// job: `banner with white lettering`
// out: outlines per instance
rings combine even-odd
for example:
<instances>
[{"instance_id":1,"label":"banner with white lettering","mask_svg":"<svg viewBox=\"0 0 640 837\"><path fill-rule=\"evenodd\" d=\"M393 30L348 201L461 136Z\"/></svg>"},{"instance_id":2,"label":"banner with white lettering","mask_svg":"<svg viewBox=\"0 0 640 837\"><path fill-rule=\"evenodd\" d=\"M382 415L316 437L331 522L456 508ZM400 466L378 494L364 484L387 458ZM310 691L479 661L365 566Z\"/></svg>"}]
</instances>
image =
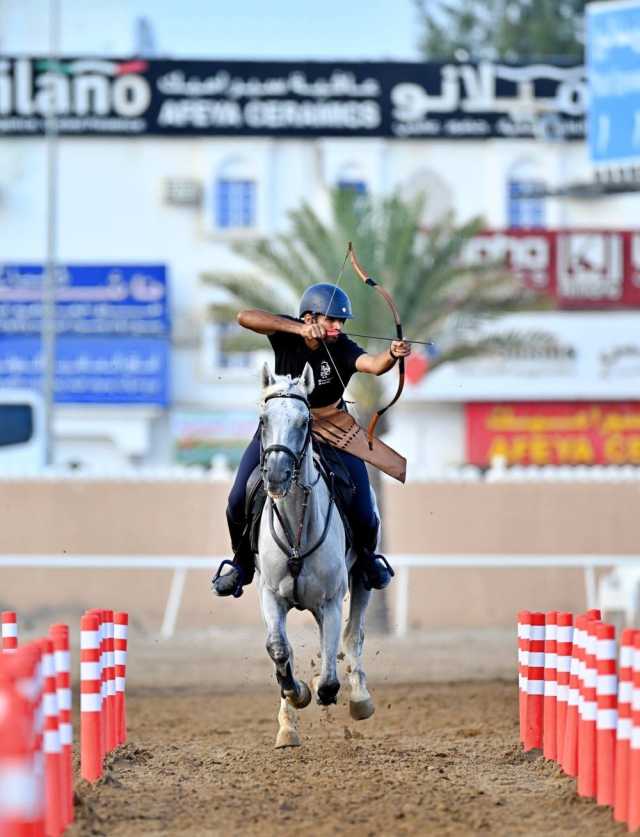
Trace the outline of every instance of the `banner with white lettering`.
<instances>
[{"instance_id":1,"label":"banner with white lettering","mask_svg":"<svg viewBox=\"0 0 640 837\"><path fill-rule=\"evenodd\" d=\"M517 65L488 62L475 63L275 62L135 60L70 58L0 57L0 137L43 134L47 117L53 119L62 135L136 136L151 135L196 136L355 136L464 139L485 137L579 139L584 138L586 85L584 67L549 64Z\"/></svg>"}]
</instances>

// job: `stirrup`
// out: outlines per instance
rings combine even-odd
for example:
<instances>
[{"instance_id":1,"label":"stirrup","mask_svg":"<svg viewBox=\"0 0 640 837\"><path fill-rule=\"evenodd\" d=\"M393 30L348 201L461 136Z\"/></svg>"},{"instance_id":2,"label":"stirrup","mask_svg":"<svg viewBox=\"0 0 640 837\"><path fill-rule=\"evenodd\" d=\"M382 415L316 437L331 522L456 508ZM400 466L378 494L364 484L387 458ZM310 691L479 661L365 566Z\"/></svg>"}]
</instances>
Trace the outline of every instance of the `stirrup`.
<instances>
[{"instance_id":1,"label":"stirrup","mask_svg":"<svg viewBox=\"0 0 640 837\"><path fill-rule=\"evenodd\" d=\"M386 589L395 573L385 556L374 552L367 552L366 558L360 557L360 569L364 586L366 590L377 589ZM379 559L384 567L376 566ZM366 566L366 562L369 562L369 567Z\"/></svg>"},{"instance_id":2,"label":"stirrup","mask_svg":"<svg viewBox=\"0 0 640 837\"><path fill-rule=\"evenodd\" d=\"M213 588L215 589L216 582L222 577L221 574L224 567L228 565L232 568L232 572L236 572L238 576L235 587L232 592L225 595L231 595L235 598L240 598L243 594L243 586L245 582L245 575L241 567L233 562L234 561L225 558L220 564L216 573L211 582Z\"/></svg>"}]
</instances>

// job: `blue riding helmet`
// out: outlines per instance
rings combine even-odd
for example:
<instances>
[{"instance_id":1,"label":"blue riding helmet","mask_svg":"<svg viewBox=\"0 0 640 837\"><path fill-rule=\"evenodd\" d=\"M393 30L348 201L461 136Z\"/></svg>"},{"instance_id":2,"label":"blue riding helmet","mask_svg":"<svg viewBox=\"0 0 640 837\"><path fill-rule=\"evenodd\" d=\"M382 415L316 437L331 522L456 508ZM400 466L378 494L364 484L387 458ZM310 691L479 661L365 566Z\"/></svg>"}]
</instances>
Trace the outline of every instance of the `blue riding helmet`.
<instances>
[{"instance_id":1,"label":"blue riding helmet","mask_svg":"<svg viewBox=\"0 0 640 837\"><path fill-rule=\"evenodd\" d=\"M348 295L334 284L326 283L319 283L310 286L305 291L300 301L299 316L301 317L307 312L318 314L337 319L353 319L352 306Z\"/></svg>"}]
</instances>

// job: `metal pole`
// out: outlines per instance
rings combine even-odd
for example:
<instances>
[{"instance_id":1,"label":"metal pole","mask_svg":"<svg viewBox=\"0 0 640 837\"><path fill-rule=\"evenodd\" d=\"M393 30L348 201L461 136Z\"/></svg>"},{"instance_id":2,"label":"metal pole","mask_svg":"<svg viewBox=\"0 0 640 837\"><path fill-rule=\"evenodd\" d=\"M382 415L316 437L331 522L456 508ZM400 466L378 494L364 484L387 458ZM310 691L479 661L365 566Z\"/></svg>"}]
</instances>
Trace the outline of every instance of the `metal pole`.
<instances>
[{"instance_id":1,"label":"metal pole","mask_svg":"<svg viewBox=\"0 0 640 837\"><path fill-rule=\"evenodd\" d=\"M57 116L55 112L55 101L52 95L45 119L45 136L47 159L47 230L46 263L43 279L42 298L42 316L41 335L43 364L42 387L45 415L45 461L48 466L54 461L54 431L53 427L56 350L56 282L58 203L58 133ZM59 0L49 0L49 54L52 65L57 62L59 55L59 43L60 13Z\"/></svg>"}]
</instances>

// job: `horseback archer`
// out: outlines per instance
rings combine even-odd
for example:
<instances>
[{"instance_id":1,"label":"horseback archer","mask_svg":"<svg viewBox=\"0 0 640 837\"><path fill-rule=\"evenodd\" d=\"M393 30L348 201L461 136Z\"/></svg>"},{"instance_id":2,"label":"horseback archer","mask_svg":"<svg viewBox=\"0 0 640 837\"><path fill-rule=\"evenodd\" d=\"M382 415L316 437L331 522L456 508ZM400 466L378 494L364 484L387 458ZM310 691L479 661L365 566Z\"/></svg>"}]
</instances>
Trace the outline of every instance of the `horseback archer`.
<instances>
[{"instance_id":1,"label":"horseback archer","mask_svg":"<svg viewBox=\"0 0 640 837\"><path fill-rule=\"evenodd\" d=\"M348 257L364 282L380 291L391 307L396 321L398 339L392 341L388 349L377 354L370 354L343 333L345 322L354 317L350 298L337 284L321 283L312 285L305 290L300 301L298 319L257 309L242 310L236 317L240 325L268 337L275 354L275 373L298 378L308 362L313 372L316 385L309 397L313 421L313 438L317 445L329 445L348 473L352 485L351 498L346 511L352 532L352 546L357 556L355 569L359 571L367 588L385 589L394 573L385 557L376 553L379 524L365 461L404 483L406 463L403 457L372 435L376 421L386 408L377 412L367 433L348 413L344 398L344 392L353 374L358 372L380 376L400 364L400 386L392 404L401 393L405 359L411 352L410 342L404 340L396 309L387 292L364 274L349 244ZM259 426L241 460L229 498L226 513L233 553L229 571L221 575L222 564L213 580L213 590L220 596L240 596L244 585L252 582L255 566L248 536L245 506L247 481L261 461L261 435Z\"/></svg>"}]
</instances>

